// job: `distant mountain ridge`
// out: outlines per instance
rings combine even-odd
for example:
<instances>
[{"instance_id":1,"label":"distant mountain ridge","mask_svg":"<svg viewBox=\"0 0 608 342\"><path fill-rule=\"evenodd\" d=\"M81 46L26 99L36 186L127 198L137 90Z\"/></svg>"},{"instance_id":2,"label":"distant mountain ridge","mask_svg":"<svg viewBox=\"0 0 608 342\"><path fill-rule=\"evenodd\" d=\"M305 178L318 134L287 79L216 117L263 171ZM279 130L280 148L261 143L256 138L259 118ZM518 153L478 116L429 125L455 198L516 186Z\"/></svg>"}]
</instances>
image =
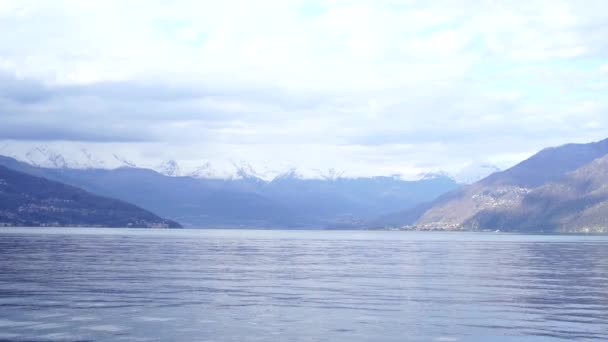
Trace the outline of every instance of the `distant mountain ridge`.
<instances>
[{"instance_id":1,"label":"distant mountain ridge","mask_svg":"<svg viewBox=\"0 0 608 342\"><path fill-rule=\"evenodd\" d=\"M523 161L509 169L492 174L478 182L486 185L516 185L524 187L536 187L548 182L557 180L567 174L607 154L608 152L608 139L596 142L584 144L568 144L557 147L551 147L542 150L528 159Z\"/></svg>"},{"instance_id":2,"label":"distant mountain ridge","mask_svg":"<svg viewBox=\"0 0 608 342\"><path fill-rule=\"evenodd\" d=\"M505 171L495 173L476 183L445 194L430 203L394 214L376 222L380 224L399 226L411 225L417 229L451 229L564 232L591 232L608 231L608 210L603 210L608 204L605 190L608 171L608 139L587 144L571 144L542 150L530 158Z\"/></svg>"},{"instance_id":3,"label":"distant mountain ridge","mask_svg":"<svg viewBox=\"0 0 608 342\"><path fill-rule=\"evenodd\" d=\"M30 175L0 166L0 226L66 226L89 227L122 227L145 228L181 228L179 224L170 220L163 219L134 205L117 200L95 195L72 186Z\"/></svg>"},{"instance_id":4,"label":"distant mountain ridge","mask_svg":"<svg viewBox=\"0 0 608 342\"><path fill-rule=\"evenodd\" d=\"M503 207L480 211L463 224L468 227L490 227L506 231L515 229L524 231L571 232L608 232L608 156L603 156L555 181L544 184L525 193L519 201Z\"/></svg>"},{"instance_id":5,"label":"distant mountain ridge","mask_svg":"<svg viewBox=\"0 0 608 342\"><path fill-rule=\"evenodd\" d=\"M218 179L229 180L251 178L258 178L268 181L292 173L295 169L302 178L315 179L360 178L372 178L357 176L349 170L335 169L330 166L326 169L303 169L297 170L293 166L269 167L268 165L260 164L253 165L247 161L221 160L210 161L205 159L201 160L199 165L193 165L192 161L185 161L170 157L154 161L129 158L116 151L107 150L94 152L84 146L72 145L40 144L32 147L16 146L8 143L1 146L1 154L35 166L44 168L95 169L115 169L123 167L151 169L161 174L173 177L180 177L185 176L204 179ZM451 175L441 171L430 172L456 179L460 183L470 183L482 178L492 172L498 170L496 166L485 164L471 164L464 169ZM406 180L417 180L409 177ZM384 175L389 177L395 175Z\"/></svg>"},{"instance_id":6,"label":"distant mountain ridge","mask_svg":"<svg viewBox=\"0 0 608 342\"><path fill-rule=\"evenodd\" d=\"M269 181L245 173L241 179L214 179L183 176L166 176L152 170L129 167L114 169L92 169L46 168L33 166L8 157L0 157L0 164L30 174L51 179L76 186L100 195L120 199L192 227L224 227L233 228L242 227L265 228L361 228L366 220L401 208L414 206L461 186L451 178L438 175L417 181L404 181L397 177L346 178L328 176L324 179L304 179L293 170Z\"/></svg>"}]
</instances>

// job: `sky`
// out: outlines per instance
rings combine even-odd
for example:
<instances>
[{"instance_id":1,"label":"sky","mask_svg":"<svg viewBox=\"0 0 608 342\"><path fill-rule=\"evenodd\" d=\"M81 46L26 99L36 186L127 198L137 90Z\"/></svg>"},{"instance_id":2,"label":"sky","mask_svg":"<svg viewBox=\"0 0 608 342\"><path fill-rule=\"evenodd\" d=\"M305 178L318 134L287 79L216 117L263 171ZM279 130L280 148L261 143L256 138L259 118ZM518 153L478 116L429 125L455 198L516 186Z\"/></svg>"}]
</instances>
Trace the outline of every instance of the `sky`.
<instances>
[{"instance_id":1,"label":"sky","mask_svg":"<svg viewBox=\"0 0 608 342\"><path fill-rule=\"evenodd\" d=\"M269 0L249 1L69 0L29 1L0 0L0 154L44 145L66 150L83 148L101 154L117 154L144 166L174 158L186 170L208 162L223 165L241 160L261 168L277 170L295 167L305 175L332 168L351 176L402 174L405 178L440 170L455 174L484 165L511 166L544 147L573 142L588 142L608 138L608 2L604 0L447 1L397 0Z\"/></svg>"}]
</instances>

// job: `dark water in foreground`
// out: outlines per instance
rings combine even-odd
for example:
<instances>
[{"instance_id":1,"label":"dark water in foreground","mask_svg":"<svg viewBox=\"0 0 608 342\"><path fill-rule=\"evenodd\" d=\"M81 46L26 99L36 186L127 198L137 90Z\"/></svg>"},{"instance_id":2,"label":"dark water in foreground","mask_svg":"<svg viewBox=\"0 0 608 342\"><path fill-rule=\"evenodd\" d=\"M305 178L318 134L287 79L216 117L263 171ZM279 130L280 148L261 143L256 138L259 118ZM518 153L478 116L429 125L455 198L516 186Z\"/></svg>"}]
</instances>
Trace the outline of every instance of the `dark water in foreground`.
<instances>
[{"instance_id":1,"label":"dark water in foreground","mask_svg":"<svg viewBox=\"0 0 608 342\"><path fill-rule=\"evenodd\" d=\"M501 341L608 340L608 237L580 236L535 236L498 234L446 233L283 231L203 231L31 229L0 229L0 341L377 341Z\"/></svg>"}]
</instances>

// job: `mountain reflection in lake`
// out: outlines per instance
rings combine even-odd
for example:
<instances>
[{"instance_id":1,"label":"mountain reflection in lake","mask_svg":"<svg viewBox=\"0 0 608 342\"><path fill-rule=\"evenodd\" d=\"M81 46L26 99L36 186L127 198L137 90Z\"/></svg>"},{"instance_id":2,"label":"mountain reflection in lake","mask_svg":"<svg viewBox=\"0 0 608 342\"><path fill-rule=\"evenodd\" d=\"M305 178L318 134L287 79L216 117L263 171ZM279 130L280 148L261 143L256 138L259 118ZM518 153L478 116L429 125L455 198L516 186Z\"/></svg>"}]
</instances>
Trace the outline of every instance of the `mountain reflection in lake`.
<instances>
[{"instance_id":1,"label":"mountain reflection in lake","mask_svg":"<svg viewBox=\"0 0 608 342\"><path fill-rule=\"evenodd\" d=\"M16 229L0 229L0 341L382 341L507 341L608 340L608 237L590 236L542 236L497 234L316 231L190 230Z\"/></svg>"}]
</instances>

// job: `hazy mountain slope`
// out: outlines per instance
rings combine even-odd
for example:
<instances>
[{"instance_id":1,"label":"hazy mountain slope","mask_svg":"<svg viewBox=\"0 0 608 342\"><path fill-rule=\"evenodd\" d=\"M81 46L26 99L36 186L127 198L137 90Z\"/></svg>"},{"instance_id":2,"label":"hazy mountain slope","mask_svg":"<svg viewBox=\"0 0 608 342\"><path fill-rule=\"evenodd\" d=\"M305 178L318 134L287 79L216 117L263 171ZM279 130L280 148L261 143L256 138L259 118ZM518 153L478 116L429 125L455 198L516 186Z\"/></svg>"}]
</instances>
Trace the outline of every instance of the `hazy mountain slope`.
<instances>
[{"instance_id":1,"label":"hazy mountain slope","mask_svg":"<svg viewBox=\"0 0 608 342\"><path fill-rule=\"evenodd\" d=\"M30 175L0 166L0 225L17 226L89 226L112 227L156 227L179 228L179 224L170 220L163 219L147 211L128 203L95 195L69 185Z\"/></svg>"},{"instance_id":2,"label":"hazy mountain slope","mask_svg":"<svg viewBox=\"0 0 608 342\"><path fill-rule=\"evenodd\" d=\"M481 211L465 222L465 227L508 230L576 232L585 231L608 231L608 155L592 162L569 174L558 181L543 185L529 192L518 202L509 207L497 209Z\"/></svg>"},{"instance_id":3,"label":"hazy mountain slope","mask_svg":"<svg viewBox=\"0 0 608 342\"><path fill-rule=\"evenodd\" d=\"M200 179L189 177L169 177L147 169L125 168L111 170L93 169L40 168L5 157L0 157L0 163L28 173L53 179L80 187L95 193L127 201L190 226L205 227L240 227L245 226L265 228L336 227L358 227L366 220L405 207L414 206L460 186L449 177L436 177L415 181L405 181L395 177L315 179L302 179L294 173L284 175L270 182L254 177L243 177L236 179Z\"/></svg>"},{"instance_id":4,"label":"hazy mountain slope","mask_svg":"<svg viewBox=\"0 0 608 342\"><path fill-rule=\"evenodd\" d=\"M431 202L426 202L407 209L396 211L374 218L366 223L366 227L367 226L375 228L386 227L396 227L412 225L427 211L437 202L433 201Z\"/></svg>"},{"instance_id":5,"label":"hazy mountain slope","mask_svg":"<svg viewBox=\"0 0 608 342\"><path fill-rule=\"evenodd\" d=\"M432 199L459 186L455 181L447 177L437 177L413 181L405 181L392 177L373 177L371 178L340 178L332 180L288 178L289 179L278 179L268 184L264 191L270 197L292 205L302 214L330 224L337 224L341 226L345 224L361 224L365 220L406 207L411 207Z\"/></svg>"},{"instance_id":6,"label":"hazy mountain slope","mask_svg":"<svg viewBox=\"0 0 608 342\"><path fill-rule=\"evenodd\" d=\"M190 226L239 226L243 225L266 226L289 225L293 215L287 209L260 195L250 191L235 191L238 182L226 185L224 180L200 180L188 177L168 177L151 170L135 168L121 168L113 170L99 169L69 169L39 168L4 157L0 159L1 163L24 172L64 182L101 195L120 199L137 205Z\"/></svg>"},{"instance_id":7,"label":"hazy mountain slope","mask_svg":"<svg viewBox=\"0 0 608 342\"><path fill-rule=\"evenodd\" d=\"M608 153L608 138L599 142L584 144L569 144L557 147L547 148L542 150L528 159L504 171L495 173L478 182L485 186L494 186L507 185L528 188L532 188L556 180L590 162Z\"/></svg>"},{"instance_id":8,"label":"hazy mountain slope","mask_svg":"<svg viewBox=\"0 0 608 342\"><path fill-rule=\"evenodd\" d=\"M502 210L506 211L522 202L530 192L539 186L556 181L564 177L569 173L608 153L608 139L599 142L587 144L570 144L558 147L544 149L530 158L507 170L495 173L478 182L442 195L432 202L385 216L373 222L373 226L392 226L415 225L421 228L432 229L436 228L449 229L470 228L470 224L477 228L488 228L480 222L489 222L481 218L488 213ZM476 220L470 220L478 214Z\"/></svg>"}]
</instances>

